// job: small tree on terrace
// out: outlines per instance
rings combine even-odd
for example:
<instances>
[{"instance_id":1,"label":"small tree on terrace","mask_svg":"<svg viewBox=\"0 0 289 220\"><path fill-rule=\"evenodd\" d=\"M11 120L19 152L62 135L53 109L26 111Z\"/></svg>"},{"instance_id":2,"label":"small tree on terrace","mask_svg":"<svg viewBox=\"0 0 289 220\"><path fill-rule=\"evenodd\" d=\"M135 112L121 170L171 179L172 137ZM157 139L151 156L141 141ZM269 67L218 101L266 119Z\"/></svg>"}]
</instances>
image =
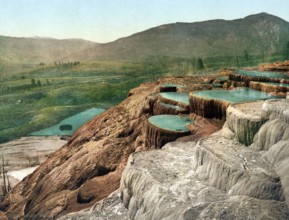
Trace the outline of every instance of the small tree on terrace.
<instances>
[{"instance_id":1,"label":"small tree on terrace","mask_svg":"<svg viewBox=\"0 0 289 220\"><path fill-rule=\"evenodd\" d=\"M198 58L196 68L197 66L197 69L201 70L199 69L204 69L204 67L203 60L200 58Z\"/></svg>"}]
</instances>

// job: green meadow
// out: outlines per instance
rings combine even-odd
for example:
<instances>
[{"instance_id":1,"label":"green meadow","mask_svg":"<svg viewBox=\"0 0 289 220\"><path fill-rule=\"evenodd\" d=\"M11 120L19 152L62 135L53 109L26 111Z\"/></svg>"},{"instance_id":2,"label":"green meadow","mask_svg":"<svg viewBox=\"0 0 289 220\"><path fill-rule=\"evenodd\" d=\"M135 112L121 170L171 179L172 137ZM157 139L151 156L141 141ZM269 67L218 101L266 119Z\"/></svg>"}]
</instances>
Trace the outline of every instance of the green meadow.
<instances>
[{"instance_id":1,"label":"green meadow","mask_svg":"<svg viewBox=\"0 0 289 220\"><path fill-rule=\"evenodd\" d=\"M143 82L152 81L169 72L170 67L160 67L153 64L141 63L101 62L91 62L79 63L56 63L49 65L42 64L31 66L25 66L14 68L1 68L0 74L0 143L8 141L51 126L68 117L93 107L103 108L106 109L120 102L126 98L129 90Z\"/></svg>"}]
</instances>

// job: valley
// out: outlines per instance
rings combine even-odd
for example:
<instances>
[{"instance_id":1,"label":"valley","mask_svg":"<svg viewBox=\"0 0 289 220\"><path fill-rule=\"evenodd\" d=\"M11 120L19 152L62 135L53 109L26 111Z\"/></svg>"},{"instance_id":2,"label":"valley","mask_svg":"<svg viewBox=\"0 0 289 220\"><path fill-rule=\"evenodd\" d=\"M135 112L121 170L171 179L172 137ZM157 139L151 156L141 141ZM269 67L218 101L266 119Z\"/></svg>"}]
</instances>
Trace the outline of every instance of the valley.
<instances>
[{"instance_id":1,"label":"valley","mask_svg":"<svg viewBox=\"0 0 289 220\"><path fill-rule=\"evenodd\" d=\"M162 75L169 74L169 68L165 68L161 69L157 66L146 66L145 64L131 63L105 62L85 62L76 66L68 67L64 67L65 65L36 66L31 70L9 75L6 71L0 74L1 81L0 86L0 116L1 120L0 131L0 143L8 141L51 126L70 116L94 107L107 109L123 100L127 95L127 91L145 81L151 81Z\"/></svg>"}]
</instances>

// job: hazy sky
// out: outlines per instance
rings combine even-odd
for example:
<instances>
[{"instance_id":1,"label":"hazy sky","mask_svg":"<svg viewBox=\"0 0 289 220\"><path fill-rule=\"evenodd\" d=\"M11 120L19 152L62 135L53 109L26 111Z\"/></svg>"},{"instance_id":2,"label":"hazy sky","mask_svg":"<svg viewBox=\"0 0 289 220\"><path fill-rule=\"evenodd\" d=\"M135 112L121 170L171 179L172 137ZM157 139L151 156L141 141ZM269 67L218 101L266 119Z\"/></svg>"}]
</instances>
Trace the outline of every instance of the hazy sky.
<instances>
[{"instance_id":1,"label":"hazy sky","mask_svg":"<svg viewBox=\"0 0 289 220\"><path fill-rule=\"evenodd\" d=\"M69 38L81 38L98 42L107 42L145 30L149 28L168 23L183 22L191 22L215 19L219 18L229 20L246 17L245 16L262 12L266 12L277 16L289 21L289 0L0 0L0 35L10 36L25 37L39 36L42 37L51 37L60 39Z\"/></svg>"}]
</instances>

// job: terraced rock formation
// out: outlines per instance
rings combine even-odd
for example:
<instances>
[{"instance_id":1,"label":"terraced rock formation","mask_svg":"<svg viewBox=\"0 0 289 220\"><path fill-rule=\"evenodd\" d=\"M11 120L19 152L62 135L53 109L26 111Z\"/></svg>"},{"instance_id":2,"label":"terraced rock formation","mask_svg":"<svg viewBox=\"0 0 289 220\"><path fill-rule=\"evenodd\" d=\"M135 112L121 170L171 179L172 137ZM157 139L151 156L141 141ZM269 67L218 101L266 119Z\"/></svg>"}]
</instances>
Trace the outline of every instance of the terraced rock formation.
<instances>
[{"instance_id":1,"label":"terraced rock formation","mask_svg":"<svg viewBox=\"0 0 289 220\"><path fill-rule=\"evenodd\" d=\"M203 139L198 142L189 142L185 143L175 142L169 143L160 150L145 152L140 152L132 154L129 159L121 180L121 197L131 219L289 219L288 198L289 189L288 184L289 177L288 170L289 147L287 148L289 142L287 127L279 123L279 128L276 132L265 125L283 117L283 123L288 123L288 100L274 101L269 100L264 103L259 102L250 106L250 104L240 104L229 111L236 116L230 116L230 124L243 121L238 127L228 135L228 129L227 125L220 131L208 138ZM243 137L245 129L254 128L254 117L257 111L256 121L262 121L262 114L270 120L263 124L255 136L254 142L249 148L241 144L234 137ZM258 151L256 147L261 145L265 147Z\"/></svg>"},{"instance_id":2,"label":"terraced rock formation","mask_svg":"<svg viewBox=\"0 0 289 220\"><path fill-rule=\"evenodd\" d=\"M147 129L148 120L154 113L154 104L173 99L158 96L160 83L172 83L184 85L181 92L186 93L188 89L197 86L211 87L217 76L213 77L189 77L161 80L157 83L148 83L130 91L129 96L125 101L101 114L80 128L66 144L52 155L10 192L0 204L0 208L10 219L53 219L63 216L64 219L81 219L95 214L98 219L118 219L118 212L123 219L270 219L289 219L288 203L289 187L287 151L289 136L288 100L267 101L263 104L233 105L227 109L227 121L222 130L212 135L223 121L208 120L191 113L189 118L198 119L187 127L190 135L179 138L174 142L163 147L164 142L160 143L157 130ZM224 108L214 109L213 105L209 110L223 116ZM189 104L178 99L173 103L166 103L181 107L181 103ZM163 150L143 151L161 147ZM110 194L119 188L120 198L117 193ZM67 214L85 209L81 213ZM167 132L164 136L171 137ZM115 212L110 214L104 212Z\"/></svg>"},{"instance_id":3,"label":"terraced rock formation","mask_svg":"<svg viewBox=\"0 0 289 220\"><path fill-rule=\"evenodd\" d=\"M289 90L289 84L278 83L262 82L255 82L251 81L249 85L249 87L253 89L258 90L269 93L273 93L285 96L286 92L288 92Z\"/></svg>"},{"instance_id":4,"label":"terraced rock formation","mask_svg":"<svg viewBox=\"0 0 289 220\"><path fill-rule=\"evenodd\" d=\"M262 113L262 107L265 101L258 101L256 102L244 103L232 105L227 108L226 115L226 124L230 130L234 132L238 141L239 142L247 146L252 145L255 134L259 131L260 127L269 119Z\"/></svg>"},{"instance_id":5,"label":"terraced rock formation","mask_svg":"<svg viewBox=\"0 0 289 220\"><path fill-rule=\"evenodd\" d=\"M285 73L268 72L264 71L241 70L229 73L229 79L233 81L235 81L244 82L246 86L249 86L250 82L253 81L261 82L265 82L282 83L289 84L289 75Z\"/></svg>"},{"instance_id":6,"label":"terraced rock formation","mask_svg":"<svg viewBox=\"0 0 289 220\"><path fill-rule=\"evenodd\" d=\"M275 98L266 93L254 90L247 88L235 88L231 90L211 90L199 91L190 93L189 97L190 103L190 108L191 112L206 118L216 118L220 119L224 118L226 114L226 110L230 104L238 103L247 102L258 100L263 100Z\"/></svg>"},{"instance_id":7,"label":"terraced rock formation","mask_svg":"<svg viewBox=\"0 0 289 220\"><path fill-rule=\"evenodd\" d=\"M154 116L155 115L165 114L169 114L176 115L181 114L187 114L189 113L189 109L186 109L178 106L165 103L156 101L158 102L155 102L152 107Z\"/></svg>"},{"instance_id":8,"label":"terraced rock formation","mask_svg":"<svg viewBox=\"0 0 289 220\"><path fill-rule=\"evenodd\" d=\"M157 149L160 148L167 143L176 140L176 139L184 136L188 136L192 132L185 126L195 123L188 117L184 117L172 115L156 115L158 116L153 116L149 118L146 127L146 145L153 149Z\"/></svg>"},{"instance_id":9,"label":"terraced rock formation","mask_svg":"<svg viewBox=\"0 0 289 220\"><path fill-rule=\"evenodd\" d=\"M141 86L130 91L129 96L125 101L96 117L77 130L70 140L61 148L53 154L44 162L30 175L22 181L8 194L0 204L0 211L3 211L11 219L31 218L42 219L50 219L57 218L71 212L78 211L89 207L106 197L119 187L121 175L129 155L136 151L151 149L151 146L147 144L145 123L150 116L154 114L151 108L151 101L155 99L156 95L159 91L159 83L148 83ZM217 126L213 126L208 122L204 123L200 122L196 135L197 139L206 136L217 129ZM201 79L205 80L205 77L188 77L175 79L175 84L189 85L192 83L197 83ZM163 83L173 83L168 80Z\"/></svg>"},{"instance_id":10,"label":"terraced rock formation","mask_svg":"<svg viewBox=\"0 0 289 220\"><path fill-rule=\"evenodd\" d=\"M287 72L288 74L289 70L289 60L287 60L283 62L275 62L270 64L266 64L260 65L259 70L262 71L270 71Z\"/></svg>"}]
</instances>

